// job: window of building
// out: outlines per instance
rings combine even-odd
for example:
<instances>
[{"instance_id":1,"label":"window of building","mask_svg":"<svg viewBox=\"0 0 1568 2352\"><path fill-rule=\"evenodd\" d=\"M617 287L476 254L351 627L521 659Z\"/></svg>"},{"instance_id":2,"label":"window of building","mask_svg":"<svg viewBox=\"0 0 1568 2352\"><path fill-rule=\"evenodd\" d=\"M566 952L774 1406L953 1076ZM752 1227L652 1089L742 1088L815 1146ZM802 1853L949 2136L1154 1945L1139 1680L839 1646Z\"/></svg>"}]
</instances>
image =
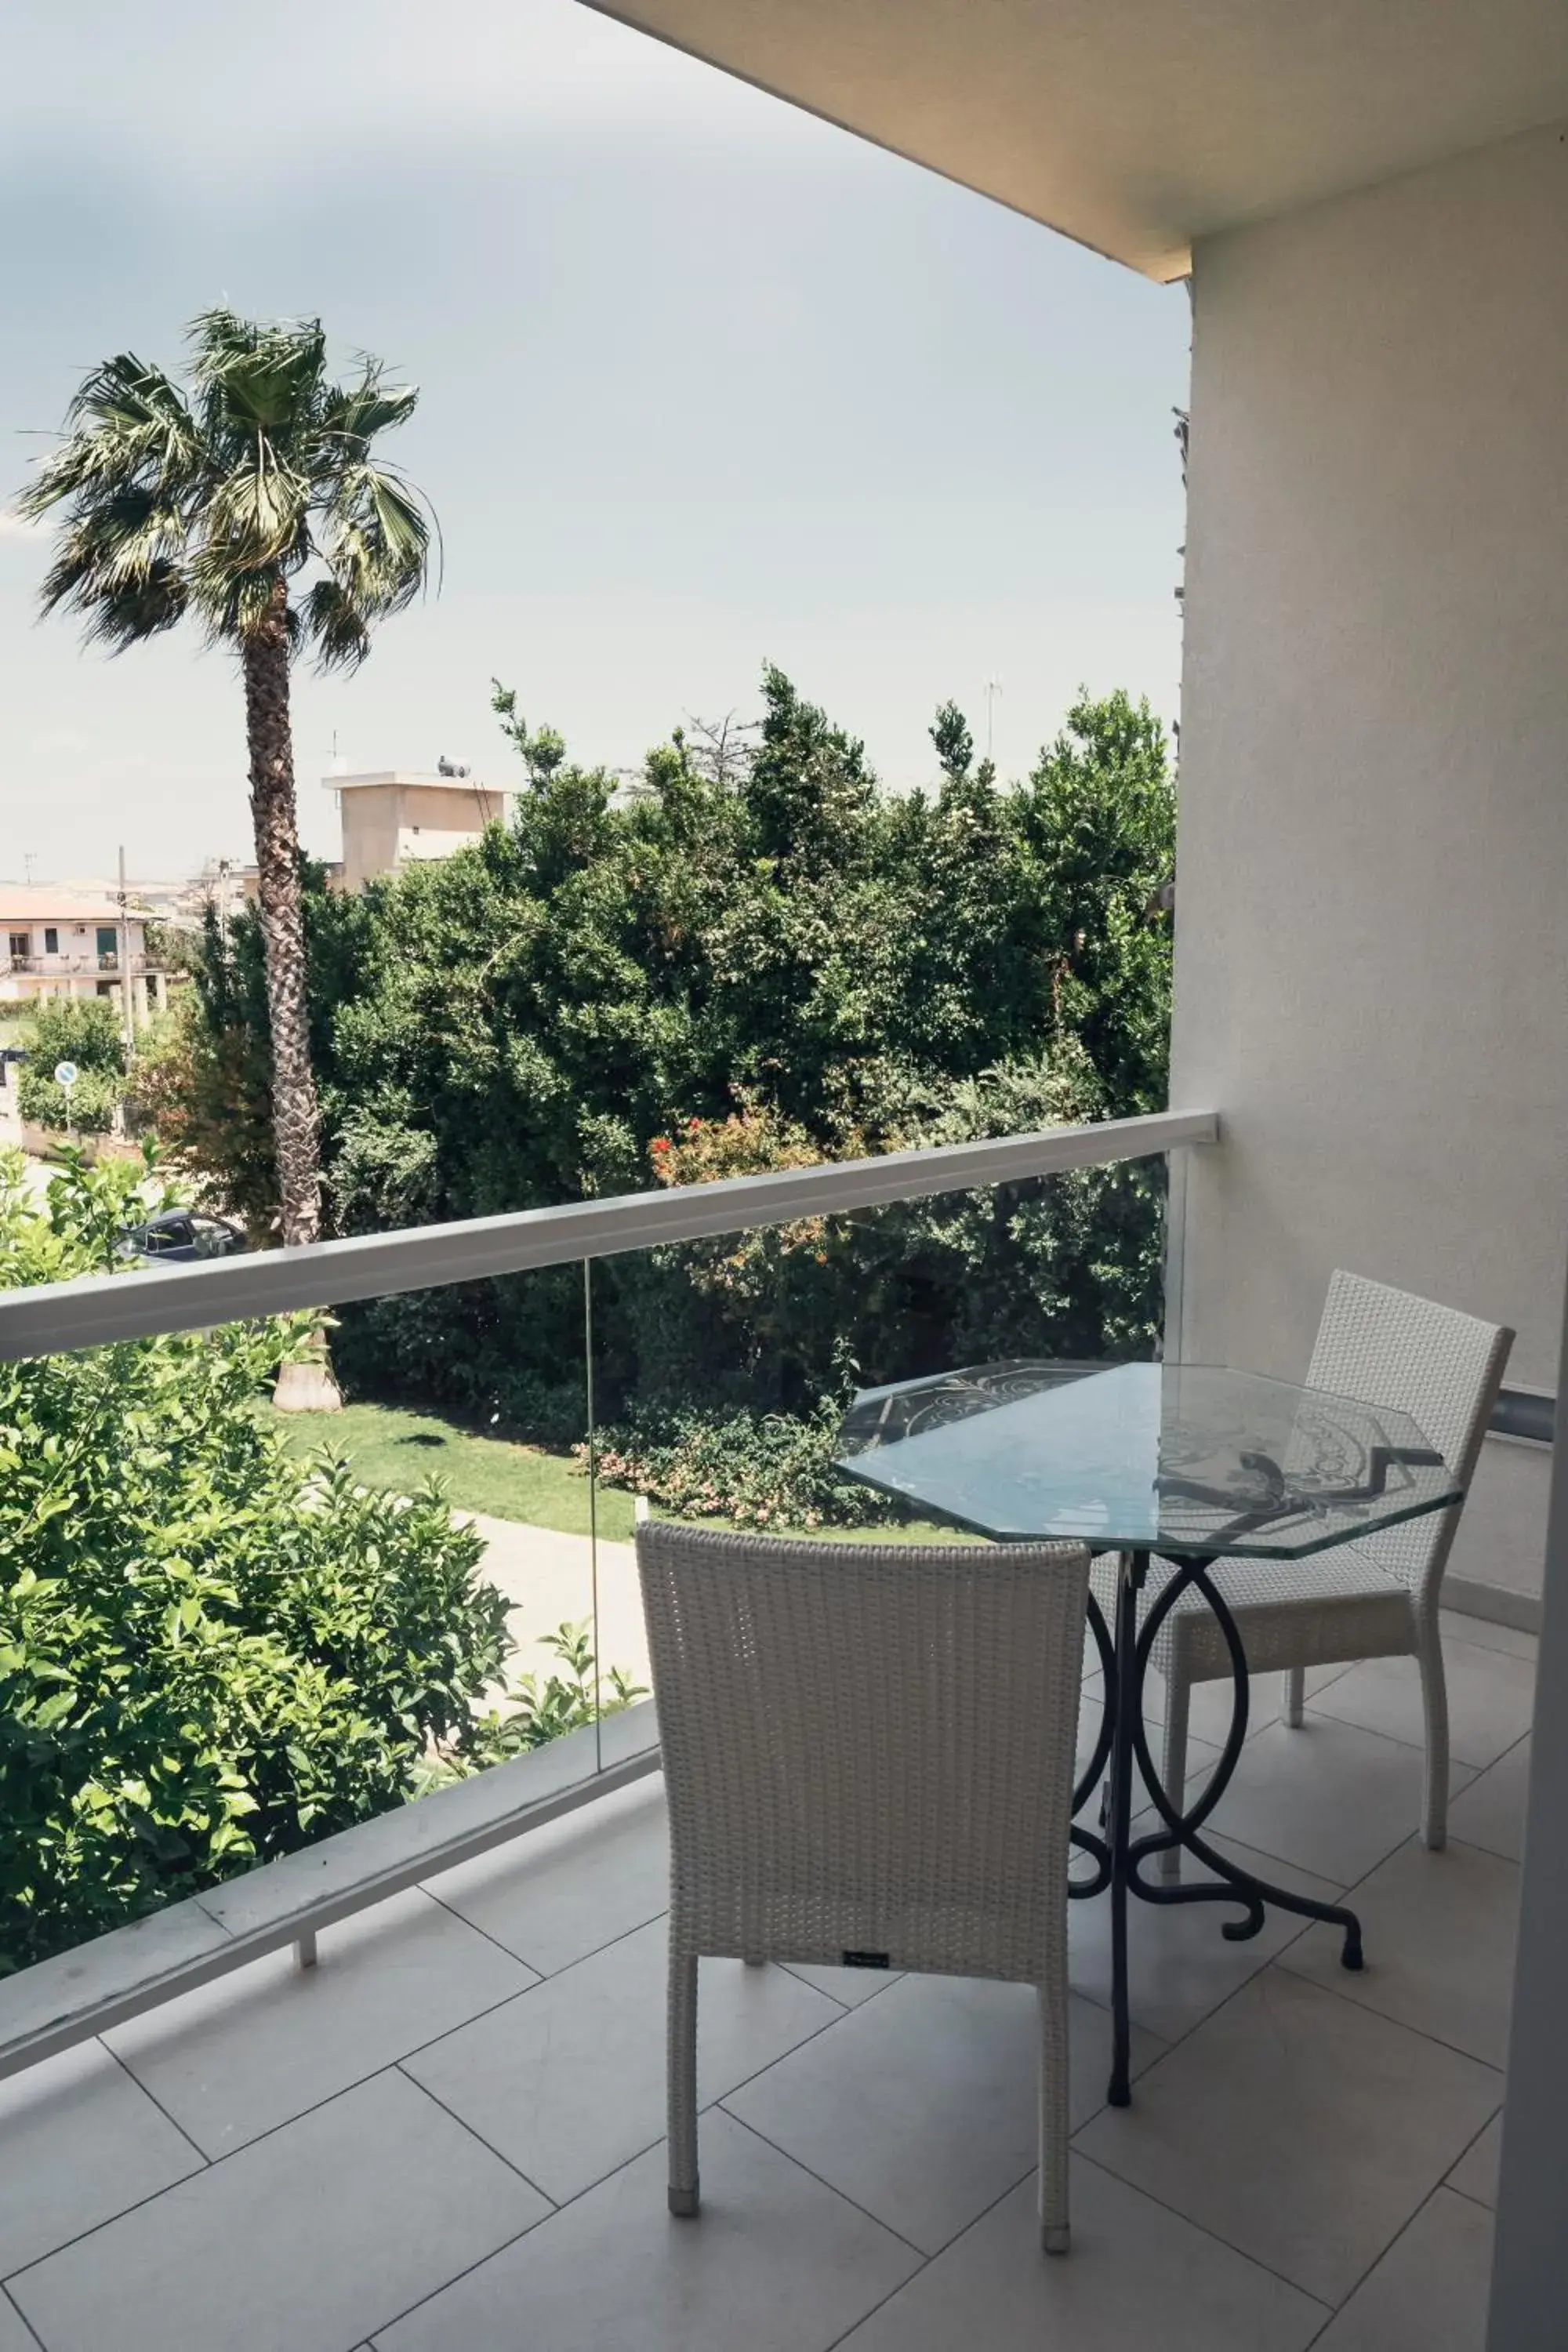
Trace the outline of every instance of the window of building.
<instances>
[{"instance_id":1,"label":"window of building","mask_svg":"<svg viewBox=\"0 0 1568 2352\"><path fill-rule=\"evenodd\" d=\"M97 950L100 959L115 959L117 952L117 931L114 926L99 926L96 932Z\"/></svg>"},{"instance_id":2,"label":"window of building","mask_svg":"<svg viewBox=\"0 0 1568 2352\"><path fill-rule=\"evenodd\" d=\"M31 950L30 933L26 930L9 932L9 953L12 958L27 958Z\"/></svg>"},{"instance_id":3,"label":"window of building","mask_svg":"<svg viewBox=\"0 0 1568 2352\"><path fill-rule=\"evenodd\" d=\"M49 926L45 928L44 940L44 952L48 955L55 955L58 953L58 931L57 927Z\"/></svg>"},{"instance_id":4,"label":"window of building","mask_svg":"<svg viewBox=\"0 0 1568 2352\"><path fill-rule=\"evenodd\" d=\"M111 980L106 981L100 980L97 984L97 995L101 998L112 998L118 992L118 983Z\"/></svg>"}]
</instances>

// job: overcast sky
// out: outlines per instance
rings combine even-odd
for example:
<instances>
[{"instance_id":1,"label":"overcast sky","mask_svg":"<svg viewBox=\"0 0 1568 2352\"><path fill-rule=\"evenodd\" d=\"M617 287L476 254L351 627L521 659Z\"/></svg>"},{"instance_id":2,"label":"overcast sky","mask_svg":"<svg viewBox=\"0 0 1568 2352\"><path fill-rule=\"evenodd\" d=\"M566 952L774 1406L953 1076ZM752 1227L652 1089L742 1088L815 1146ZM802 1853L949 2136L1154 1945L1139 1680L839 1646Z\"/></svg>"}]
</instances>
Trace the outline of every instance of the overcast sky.
<instances>
[{"instance_id":1,"label":"overcast sky","mask_svg":"<svg viewBox=\"0 0 1568 2352\"><path fill-rule=\"evenodd\" d=\"M320 853L336 851L334 806L321 786L335 741L351 769L432 766L442 751L510 782L487 698L497 673L584 759L626 766L686 714L750 710L764 656L865 738L879 772L900 784L929 774L931 708L952 695L984 732L984 682L996 676L995 751L1005 772L1025 771L1081 680L1175 708L1181 487L1170 418L1187 381L1187 299L564 0L279 0L247 12L200 0L13 0L0 25L0 506L15 490L88 365L122 348L172 363L190 314L220 299L255 315L320 313L343 355L370 347L423 388L418 416L389 446L432 496L447 541L443 593L387 625L355 679L297 682L296 738L303 836ZM180 635L112 661L79 648L70 622L33 620L45 544L0 517L0 877L106 872L122 839L133 874L187 872L248 842L240 696L230 663Z\"/></svg>"}]
</instances>

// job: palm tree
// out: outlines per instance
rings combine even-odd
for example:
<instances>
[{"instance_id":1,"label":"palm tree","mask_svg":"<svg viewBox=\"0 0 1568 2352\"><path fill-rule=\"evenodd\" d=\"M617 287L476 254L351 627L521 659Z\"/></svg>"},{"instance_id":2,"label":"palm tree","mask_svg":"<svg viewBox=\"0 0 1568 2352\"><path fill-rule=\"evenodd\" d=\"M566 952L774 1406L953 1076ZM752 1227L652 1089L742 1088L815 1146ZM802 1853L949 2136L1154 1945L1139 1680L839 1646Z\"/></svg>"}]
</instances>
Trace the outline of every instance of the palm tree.
<instances>
[{"instance_id":1,"label":"palm tree","mask_svg":"<svg viewBox=\"0 0 1568 2352\"><path fill-rule=\"evenodd\" d=\"M54 559L41 588L42 609L81 613L88 638L118 652L193 618L209 643L234 647L242 675L272 1053L271 1104L282 1241L310 1244L321 1231L319 1108L310 1066L289 696L290 664L309 648L322 669L354 669L369 652L372 623L406 605L426 583L434 519L399 472L372 459L372 443L412 414L418 390L385 382L382 362L365 356L353 382L331 381L320 320L251 322L221 307L193 320L188 387L128 352L107 360L86 376L71 403L62 437L17 499L21 513L34 520L65 509Z\"/></svg>"}]
</instances>

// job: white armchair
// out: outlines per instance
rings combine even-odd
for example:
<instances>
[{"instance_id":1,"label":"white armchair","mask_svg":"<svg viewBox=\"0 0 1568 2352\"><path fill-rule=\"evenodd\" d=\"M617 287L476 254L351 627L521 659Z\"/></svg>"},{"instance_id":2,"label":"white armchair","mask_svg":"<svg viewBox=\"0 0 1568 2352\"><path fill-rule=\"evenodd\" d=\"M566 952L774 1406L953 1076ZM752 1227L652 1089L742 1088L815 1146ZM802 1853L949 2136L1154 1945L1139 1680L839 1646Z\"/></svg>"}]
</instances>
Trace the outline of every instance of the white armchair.
<instances>
[{"instance_id":1,"label":"white armchair","mask_svg":"<svg viewBox=\"0 0 1568 2352\"><path fill-rule=\"evenodd\" d=\"M1421 1834L1428 1848L1446 1843L1449 1767L1447 1695L1438 1623L1439 1591L1462 1505L1383 1529L1323 1554L1292 1562L1233 1558L1215 1571L1239 1631L1251 1672L1281 1669L1287 1677L1285 1721L1300 1727L1307 1667L1412 1654L1419 1662L1425 1707L1426 1765ZM1307 1379L1309 1386L1409 1414L1468 1487L1514 1337L1508 1329L1342 1270L1332 1274ZM1190 1690L1196 1682L1231 1677L1230 1659L1219 1626L1196 1592L1189 1591L1173 1607L1154 1644L1152 1662L1166 1684L1162 1779L1177 1802L1185 1777ZM1151 1574L1145 1606L1173 1571L1161 1562ZM1179 1876L1180 1849L1161 1854L1163 1874Z\"/></svg>"},{"instance_id":2,"label":"white armchair","mask_svg":"<svg viewBox=\"0 0 1568 2352\"><path fill-rule=\"evenodd\" d=\"M1067 1938L1068 1842L1089 1555L1076 1544L924 1547L786 1541L655 1524L637 1528L637 1547L668 1801L671 1849L668 2043L669 2208L678 2216L698 2212L696 2049L699 1955L858 1965L1008 1979L1037 1987L1040 2027L1040 2224L1047 2251L1065 2252L1068 2240Z\"/></svg>"}]
</instances>

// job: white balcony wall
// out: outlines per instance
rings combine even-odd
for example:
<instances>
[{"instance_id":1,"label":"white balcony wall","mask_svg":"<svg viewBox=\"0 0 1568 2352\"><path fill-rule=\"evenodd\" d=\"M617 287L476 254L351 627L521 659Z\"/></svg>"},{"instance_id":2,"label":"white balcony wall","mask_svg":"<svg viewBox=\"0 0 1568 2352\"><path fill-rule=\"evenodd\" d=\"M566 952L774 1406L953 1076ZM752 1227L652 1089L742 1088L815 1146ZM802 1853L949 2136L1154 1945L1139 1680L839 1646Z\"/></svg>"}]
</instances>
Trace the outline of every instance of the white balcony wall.
<instances>
[{"instance_id":1,"label":"white balcony wall","mask_svg":"<svg viewBox=\"0 0 1568 2352\"><path fill-rule=\"evenodd\" d=\"M1223 1104L1226 1148L1194 1159L1188 1192L1183 1349L1284 1372L1304 1364L1328 1273L1339 1263L1517 1328L1510 1380L1555 1384L1568 1220L1568 131L1552 129L1352 196L1203 241L1197 246L1173 1100ZM1490 1443L1452 1572L1525 1593L1539 1588L1549 1465L1544 1451Z\"/></svg>"}]
</instances>

